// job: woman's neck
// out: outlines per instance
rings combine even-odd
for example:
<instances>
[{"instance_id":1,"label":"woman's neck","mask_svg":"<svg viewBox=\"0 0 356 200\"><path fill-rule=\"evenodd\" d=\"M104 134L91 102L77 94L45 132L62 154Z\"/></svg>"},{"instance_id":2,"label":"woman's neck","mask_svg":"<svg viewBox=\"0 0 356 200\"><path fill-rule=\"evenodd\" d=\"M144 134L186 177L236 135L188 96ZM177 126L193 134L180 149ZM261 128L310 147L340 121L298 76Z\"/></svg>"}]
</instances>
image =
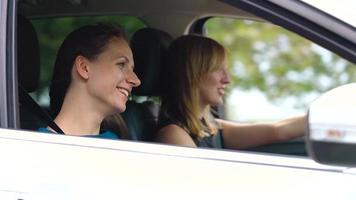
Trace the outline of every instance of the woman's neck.
<instances>
[{"instance_id":1,"label":"woman's neck","mask_svg":"<svg viewBox=\"0 0 356 200\"><path fill-rule=\"evenodd\" d=\"M65 134L70 135L82 136L85 135L98 135L100 130L100 125L102 121L106 115L98 110L94 109L99 105L90 101L90 98L85 95L78 95L78 92L74 96L72 92L68 92L64 100L61 110L55 119L55 123L62 129Z\"/></svg>"},{"instance_id":2,"label":"woman's neck","mask_svg":"<svg viewBox=\"0 0 356 200\"><path fill-rule=\"evenodd\" d=\"M100 125L99 120L95 119L95 117L91 116L85 115L83 111L81 114L79 109L75 109L80 112L72 112L73 110L70 112L66 111L66 109L62 109L61 111L55 119L55 123L61 128L66 135L74 135L78 136L89 135L98 135L100 130ZM102 121L101 119L100 122Z\"/></svg>"},{"instance_id":3,"label":"woman's neck","mask_svg":"<svg viewBox=\"0 0 356 200\"><path fill-rule=\"evenodd\" d=\"M208 105L210 104L207 104L200 102L199 109L199 119L202 119L204 117L208 110L210 106Z\"/></svg>"}]
</instances>

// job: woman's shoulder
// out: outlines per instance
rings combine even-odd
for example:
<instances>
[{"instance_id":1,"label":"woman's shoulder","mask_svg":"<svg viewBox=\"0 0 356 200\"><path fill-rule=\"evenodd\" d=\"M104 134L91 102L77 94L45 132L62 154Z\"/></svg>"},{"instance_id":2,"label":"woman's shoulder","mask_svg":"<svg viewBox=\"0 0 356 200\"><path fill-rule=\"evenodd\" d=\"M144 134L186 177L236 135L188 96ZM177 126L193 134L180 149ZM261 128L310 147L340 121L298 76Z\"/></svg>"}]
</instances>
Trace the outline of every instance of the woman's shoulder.
<instances>
[{"instance_id":1,"label":"woman's shoulder","mask_svg":"<svg viewBox=\"0 0 356 200\"><path fill-rule=\"evenodd\" d=\"M183 133L187 134L187 133L182 127L177 124L173 123L169 124L168 124L160 128L158 132L162 132L162 133L166 132Z\"/></svg>"},{"instance_id":2,"label":"woman's shoulder","mask_svg":"<svg viewBox=\"0 0 356 200\"><path fill-rule=\"evenodd\" d=\"M182 125L179 121L167 116L161 116L158 123L158 135L160 135L168 133L171 135L174 134L178 134L189 135L188 131Z\"/></svg>"},{"instance_id":3,"label":"woman's shoulder","mask_svg":"<svg viewBox=\"0 0 356 200\"><path fill-rule=\"evenodd\" d=\"M177 120L171 119L173 118L166 116L168 115L162 115L159 117L158 126L158 130L159 130L167 126L172 125L176 125L178 126L179 124Z\"/></svg>"},{"instance_id":4,"label":"woman's shoulder","mask_svg":"<svg viewBox=\"0 0 356 200\"><path fill-rule=\"evenodd\" d=\"M156 141L158 142L172 144L183 146L196 147L196 146L190 135L181 127L176 124L171 123L173 124L168 124L160 129L157 134L156 137Z\"/></svg>"}]
</instances>

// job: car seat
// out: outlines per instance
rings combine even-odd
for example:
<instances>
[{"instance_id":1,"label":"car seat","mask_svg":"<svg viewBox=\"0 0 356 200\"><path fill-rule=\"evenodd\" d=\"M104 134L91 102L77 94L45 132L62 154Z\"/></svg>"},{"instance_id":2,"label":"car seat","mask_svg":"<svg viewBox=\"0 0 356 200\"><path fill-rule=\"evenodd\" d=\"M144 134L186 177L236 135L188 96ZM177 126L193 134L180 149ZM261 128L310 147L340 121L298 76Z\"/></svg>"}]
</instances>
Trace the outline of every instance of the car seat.
<instances>
[{"instance_id":1,"label":"car seat","mask_svg":"<svg viewBox=\"0 0 356 200\"><path fill-rule=\"evenodd\" d=\"M44 127L49 126L53 129L59 133L63 133L60 129L53 121L52 117L34 101L28 93L36 91L38 89L40 73L40 54L38 38L35 30L33 26L30 21L26 18L18 14L17 19L17 58L18 78L18 82L20 121L20 127L23 129L32 130L36 130L40 127Z\"/></svg>"},{"instance_id":2,"label":"car seat","mask_svg":"<svg viewBox=\"0 0 356 200\"><path fill-rule=\"evenodd\" d=\"M18 77L20 102L20 127L24 129L35 130L39 127L43 126L44 124L39 118L32 114L31 109L24 103L23 98L23 93L29 93L33 92L38 89L39 82L40 68L40 61L39 44L37 35L35 30L33 26L29 20L22 16L17 16L17 57Z\"/></svg>"},{"instance_id":3,"label":"car seat","mask_svg":"<svg viewBox=\"0 0 356 200\"><path fill-rule=\"evenodd\" d=\"M136 31L130 42L134 57L135 66L134 70L141 81L141 85L132 90L133 100L128 101L126 111L122 115L128 126L128 136L130 140L152 141L155 133L157 130L157 124L160 105L158 101L158 97L160 94L160 78L165 59L169 45L173 39L168 33L152 28L144 28ZM155 102L153 97L157 97Z\"/></svg>"}]
</instances>

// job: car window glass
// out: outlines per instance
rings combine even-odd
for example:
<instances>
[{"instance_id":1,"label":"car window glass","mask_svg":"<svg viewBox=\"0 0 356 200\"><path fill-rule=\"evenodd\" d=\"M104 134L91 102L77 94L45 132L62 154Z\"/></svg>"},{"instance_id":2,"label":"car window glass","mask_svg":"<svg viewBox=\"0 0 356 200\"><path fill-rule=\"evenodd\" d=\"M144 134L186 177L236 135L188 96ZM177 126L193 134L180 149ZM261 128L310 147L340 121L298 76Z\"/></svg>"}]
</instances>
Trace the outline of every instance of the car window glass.
<instances>
[{"instance_id":1,"label":"car window glass","mask_svg":"<svg viewBox=\"0 0 356 200\"><path fill-rule=\"evenodd\" d=\"M40 105L45 107L49 106L49 101L48 88L52 75L52 71L54 64L57 51L60 45L67 34L78 27L83 26L89 24L95 24L100 22L119 25L125 29L128 39L130 38L135 31L146 26L139 18L131 16L92 16L88 17L65 17L59 18L37 19L31 21L35 28L38 35L40 45L41 65L40 86L38 90L31 95Z\"/></svg>"},{"instance_id":2,"label":"car window glass","mask_svg":"<svg viewBox=\"0 0 356 200\"><path fill-rule=\"evenodd\" d=\"M246 20L227 18L211 18L206 22L204 26L207 36L217 40L223 44L229 51L229 63L232 79L229 90L225 98L225 118L237 121L251 121L274 120L305 113L307 105L314 99L322 93L339 85L355 81L356 77L356 69L355 65L312 42L301 37L282 28L269 23Z\"/></svg>"}]
</instances>

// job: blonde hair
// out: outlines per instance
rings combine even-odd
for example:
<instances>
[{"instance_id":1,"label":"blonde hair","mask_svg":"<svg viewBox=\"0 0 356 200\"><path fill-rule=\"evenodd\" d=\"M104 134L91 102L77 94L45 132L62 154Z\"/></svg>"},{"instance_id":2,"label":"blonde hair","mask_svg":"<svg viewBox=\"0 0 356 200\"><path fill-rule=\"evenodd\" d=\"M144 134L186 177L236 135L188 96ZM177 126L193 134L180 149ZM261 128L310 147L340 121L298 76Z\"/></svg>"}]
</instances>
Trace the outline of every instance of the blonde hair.
<instances>
[{"instance_id":1,"label":"blonde hair","mask_svg":"<svg viewBox=\"0 0 356 200\"><path fill-rule=\"evenodd\" d=\"M210 113L210 108L204 112L203 119L199 119L199 101L200 99L198 86L202 76L218 69L226 62L226 50L221 44L209 38L196 35L186 35L178 38L170 45L169 50L166 71L163 75L165 79L164 84L164 88L162 96L162 115L176 121L194 137L201 138L205 137L204 128L208 128L209 132L213 134L217 133L217 126L213 118ZM203 124L202 120L206 122Z\"/></svg>"}]
</instances>

